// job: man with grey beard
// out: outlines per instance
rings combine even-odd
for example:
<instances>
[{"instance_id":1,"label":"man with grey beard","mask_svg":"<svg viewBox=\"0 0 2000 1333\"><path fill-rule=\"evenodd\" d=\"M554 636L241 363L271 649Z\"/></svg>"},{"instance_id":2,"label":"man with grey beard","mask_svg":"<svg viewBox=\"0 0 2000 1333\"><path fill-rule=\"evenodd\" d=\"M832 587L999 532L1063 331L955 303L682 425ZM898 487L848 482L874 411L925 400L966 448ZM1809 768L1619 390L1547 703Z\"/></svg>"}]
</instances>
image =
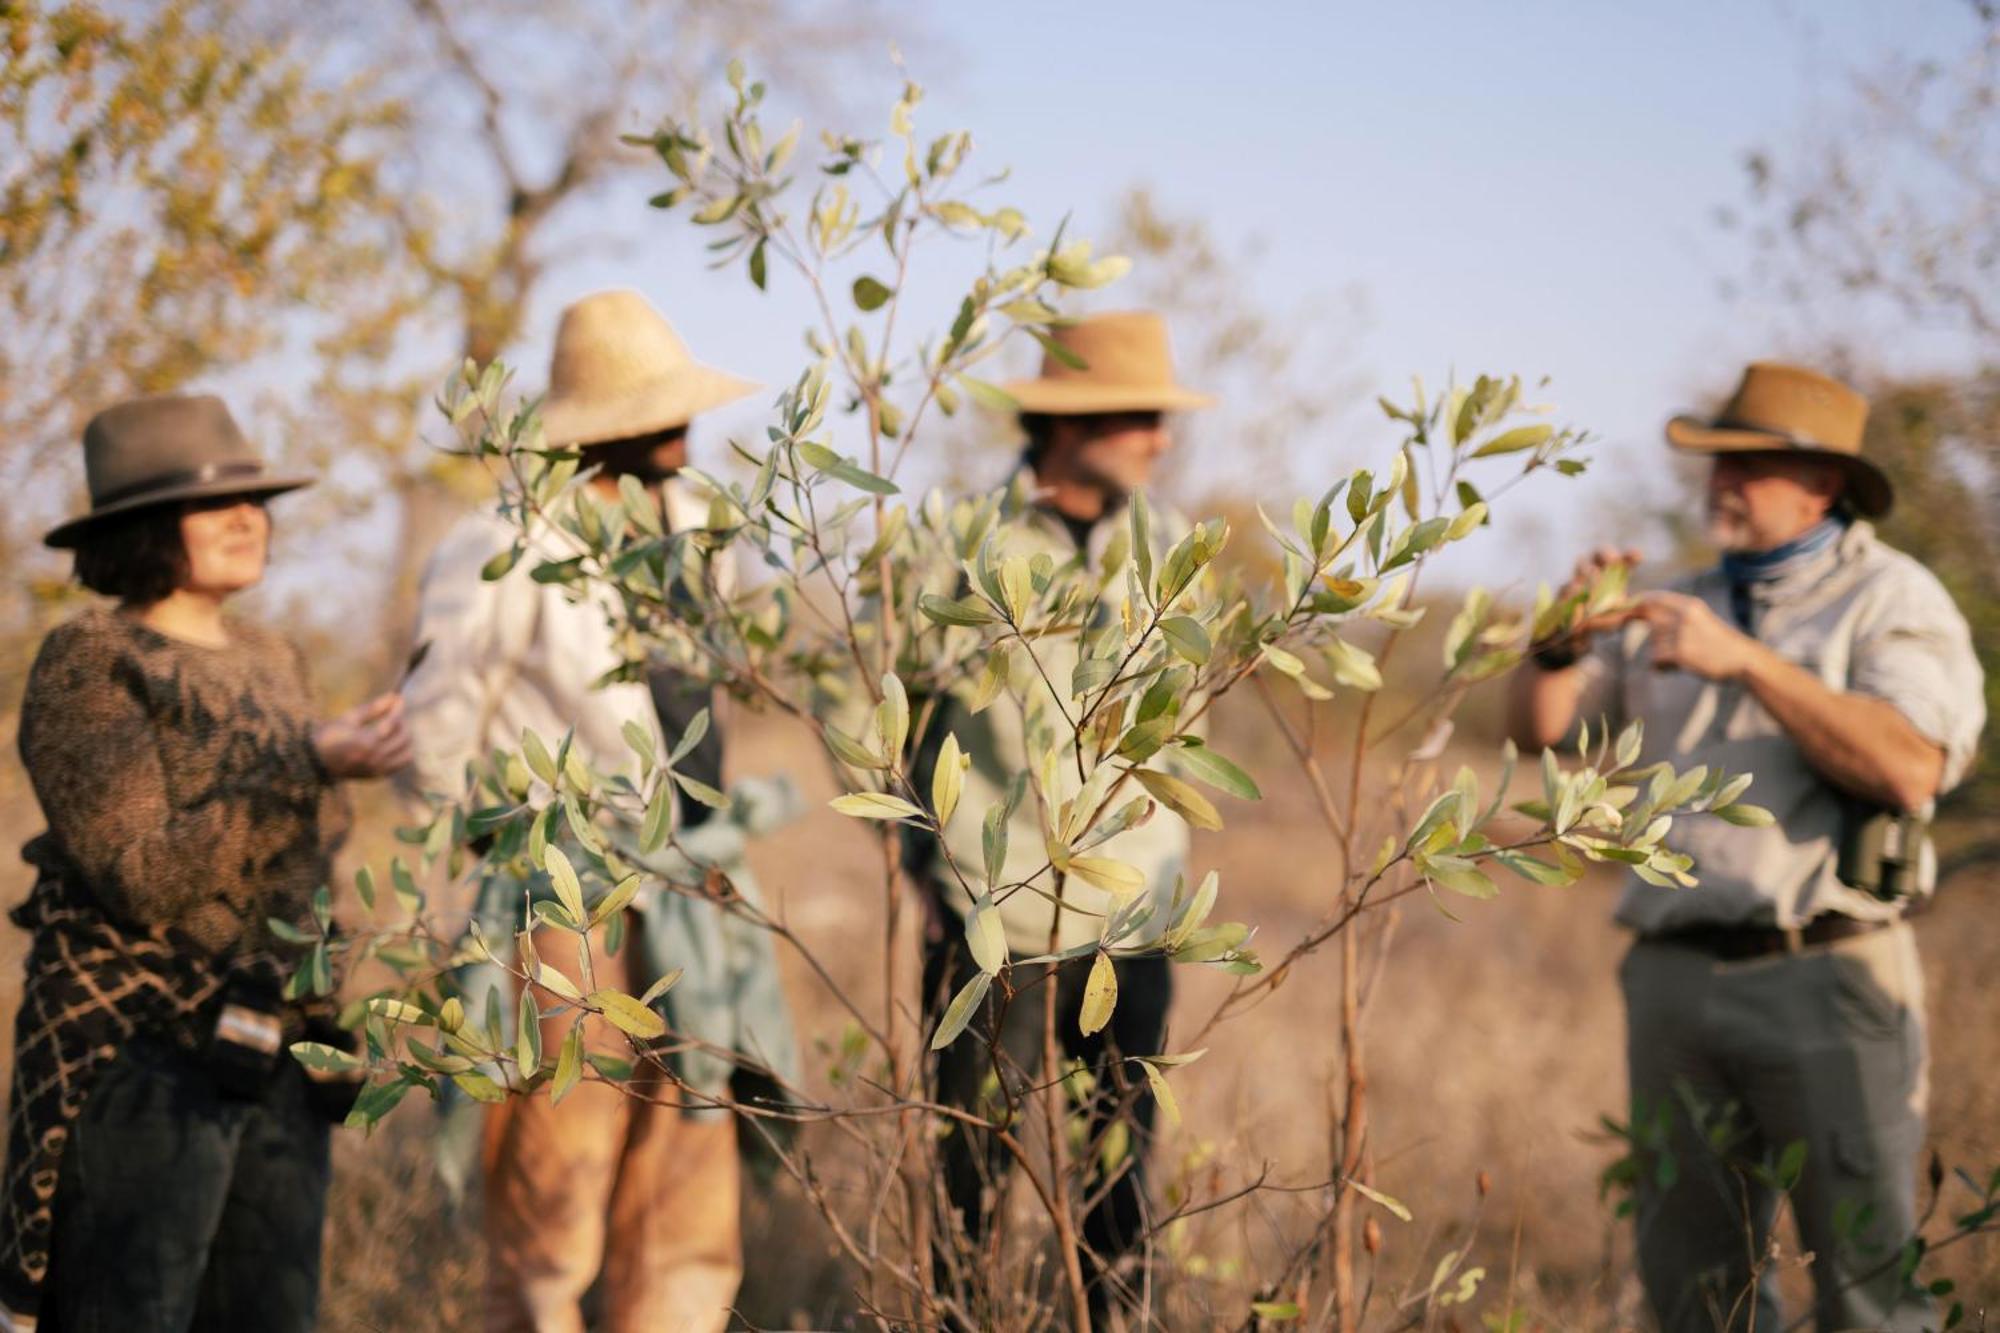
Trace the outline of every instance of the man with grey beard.
<instances>
[{"instance_id":1,"label":"man with grey beard","mask_svg":"<svg viewBox=\"0 0 2000 1333\"><path fill-rule=\"evenodd\" d=\"M1935 865L1923 830L1936 797L1961 780L1974 756L1984 718L1982 679L1965 620L1928 570L1877 540L1871 525L1894 501L1888 477L1860 454L1867 400L1844 384L1800 368L1759 362L1715 421L1675 418L1666 433L1677 449L1711 455L1707 520L1722 563L1680 584L1581 617L1566 636L1539 644L1512 691L1512 728L1524 745L1554 746L1582 723L1644 723L1643 760L1754 773L1749 799L1775 814L1772 827L1739 827L1707 814L1676 820L1668 844L1693 857L1700 887L1676 891L1629 878L1616 917L1638 936L1619 973L1627 1007L1640 1268L1666 1333L1781 1329L1769 1239L1784 1184L1813 1270L1818 1328L1916 1330L1931 1320L1929 1299L1900 1272L1899 1249L1916 1228L1914 1165L1922 1144L1927 1083L1922 977L1908 917L1928 899ZM1638 555L1604 549L1583 560L1567 592L1582 594Z\"/></svg>"}]
</instances>

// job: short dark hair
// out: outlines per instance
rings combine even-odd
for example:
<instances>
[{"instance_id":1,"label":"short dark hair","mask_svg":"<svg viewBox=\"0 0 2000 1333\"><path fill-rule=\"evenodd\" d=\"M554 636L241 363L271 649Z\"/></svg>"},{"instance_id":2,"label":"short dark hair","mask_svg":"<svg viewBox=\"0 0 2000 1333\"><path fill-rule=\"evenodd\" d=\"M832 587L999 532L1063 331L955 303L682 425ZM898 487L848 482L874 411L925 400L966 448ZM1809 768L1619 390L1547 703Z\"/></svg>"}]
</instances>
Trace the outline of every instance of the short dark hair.
<instances>
[{"instance_id":1,"label":"short dark hair","mask_svg":"<svg viewBox=\"0 0 2000 1333\"><path fill-rule=\"evenodd\" d=\"M161 503L94 522L78 539L74 554L74 576L89 590L127 602L150 605L173 593L190 576L189 564L181 529L182 505Z\"/></svg>"}]
</instances>

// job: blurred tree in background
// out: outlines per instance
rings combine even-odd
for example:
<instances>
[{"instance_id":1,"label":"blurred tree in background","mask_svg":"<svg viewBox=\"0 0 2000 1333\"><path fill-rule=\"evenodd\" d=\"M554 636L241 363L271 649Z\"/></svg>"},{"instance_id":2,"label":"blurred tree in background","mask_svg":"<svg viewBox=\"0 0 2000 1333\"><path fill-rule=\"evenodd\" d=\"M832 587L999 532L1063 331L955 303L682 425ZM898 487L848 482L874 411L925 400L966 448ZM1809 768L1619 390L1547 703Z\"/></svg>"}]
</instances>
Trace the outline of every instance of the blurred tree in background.
<instances>
[{"instance_id":1,"label":"blurred tree in background","mask_svg":"<svg viewBox=\"0 0 2000 1333\"><path fill-rule=\"evenodd\" d=\"M1830 369L1861 386L1873 401L1865 447L1893 475L1899 492L1896 510L1879 526L1885 539L1937 573L1967 616L1987 675L1989 716L2000 716L2000 9L1975 3L1980 36L1955 62L1891 62L1853 76L1850 105L1789 151L1758 149L1746 158L1750 200L1745 214L1725 213L1724 224L1746 230L1757 263L1750 289L1775 295L1796 311ZM1962 367L1915 374L1884 365L1895 348L1874 343L1863 330L1888 323L1883 314L1968 337L1974 353ZM2000 787L2000 770L1986 762L1951 801L1956 810L1987 810Z\"/></svg>"}]
</instances>

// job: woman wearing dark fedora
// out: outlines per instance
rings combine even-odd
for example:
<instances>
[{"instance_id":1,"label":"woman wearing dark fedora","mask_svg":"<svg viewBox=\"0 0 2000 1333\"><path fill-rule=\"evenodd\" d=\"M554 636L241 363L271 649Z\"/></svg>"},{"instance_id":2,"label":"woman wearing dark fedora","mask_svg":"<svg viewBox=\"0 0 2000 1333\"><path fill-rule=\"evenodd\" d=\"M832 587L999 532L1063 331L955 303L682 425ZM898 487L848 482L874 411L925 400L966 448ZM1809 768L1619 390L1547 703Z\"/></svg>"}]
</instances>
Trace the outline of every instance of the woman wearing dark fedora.
<instances>
[{"instance_id":1,"label":"woman wearing dark fedora","mask_svg":"<svg viewBox=\"0 0 2000 1333\"><path fill-rule=\"evenodd\" d=\"M283 987L298 952L283 950L270 922L309 926L310 901L349 822L339 782L387 775L408 761L408 743L396 695L317 722L302 654L277 634L225 614L226 601L261 581L271 528L265 501L308 482L271 473L216 397L163 396L126 401L95 416L82 440L92 508L48 534L48 545L73 550L78 580L116 605L83 613L47 636L31 673L20 715L19 748L49 827L23 850L39 877L13 919L33 936L17 1030L0 1220L0 1329L305 1330L314 1325L329 1126L344 1090L313 1082L284 1051L292 1040L336 1038L325 1003L284 999Z\"/></svg>"}]
</instances>

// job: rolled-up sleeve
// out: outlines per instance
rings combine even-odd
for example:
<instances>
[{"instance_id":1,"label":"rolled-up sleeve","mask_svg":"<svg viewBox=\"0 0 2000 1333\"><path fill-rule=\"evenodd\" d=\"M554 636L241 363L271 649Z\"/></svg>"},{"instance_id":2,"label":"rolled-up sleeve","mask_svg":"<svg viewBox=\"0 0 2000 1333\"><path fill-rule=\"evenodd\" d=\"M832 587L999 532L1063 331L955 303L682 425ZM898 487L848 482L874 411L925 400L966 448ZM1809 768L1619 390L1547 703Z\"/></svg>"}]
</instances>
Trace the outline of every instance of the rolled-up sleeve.
<instances>
[{"instance_id":1,"label":"rolled-up sleeve","mask_svg":"<svg viewBox=\"0 0 2000 1333\"><path fill-rule=\"evenodd\" d=\"M1850 664L1849 687L1852 692L1882 699L1896 708L1921 735L1942 747L1945 756L1941 793L1961 781L1975 756L1986 719L1983 672L1973 648L1969 626L1941 584L1925 570L1912 564L1903 568L1886 585L1857 631Z\"/></svg>"}]
</instances>

